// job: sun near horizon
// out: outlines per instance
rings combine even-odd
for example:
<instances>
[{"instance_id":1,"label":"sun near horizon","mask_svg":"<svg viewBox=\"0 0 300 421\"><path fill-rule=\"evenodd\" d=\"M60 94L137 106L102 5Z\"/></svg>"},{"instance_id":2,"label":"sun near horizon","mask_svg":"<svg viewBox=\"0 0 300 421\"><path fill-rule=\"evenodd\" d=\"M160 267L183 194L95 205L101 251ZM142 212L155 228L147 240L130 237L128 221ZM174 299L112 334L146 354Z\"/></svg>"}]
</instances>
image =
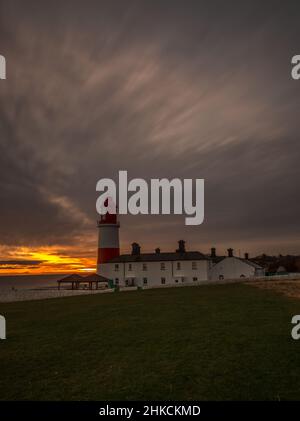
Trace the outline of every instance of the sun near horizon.
<instances>
[{"instance_id":1,"label":"sun near horizon","mask_svg":"<svg viewBox=\"0 0 300 421\"><path fill-rule=\"evenodd\" d=\"M39 248L21 247L13 251L14 259L13 261L10 256L7 256L7 260L2 258L3 262L0 267L0 275L41 275L80 272L91 272L96 271L96 257L76 257L76 251L67 251L60 255L59 249L54 247L43 247Z\"/></svg>"}]
</instances>

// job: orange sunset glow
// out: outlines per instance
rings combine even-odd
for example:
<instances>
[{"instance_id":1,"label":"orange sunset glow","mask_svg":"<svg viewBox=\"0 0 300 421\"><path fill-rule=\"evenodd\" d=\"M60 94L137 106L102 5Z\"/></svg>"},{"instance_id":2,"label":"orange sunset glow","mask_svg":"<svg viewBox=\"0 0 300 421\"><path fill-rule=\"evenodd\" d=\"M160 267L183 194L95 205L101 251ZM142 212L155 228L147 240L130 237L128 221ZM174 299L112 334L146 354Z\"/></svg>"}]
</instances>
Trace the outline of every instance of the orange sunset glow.
<instances>
[{"instance_id":1,"label":"orange sunset glow","mask_svg":"<svg viewBox=\"0 0 300 421\"><path fill-rule=\"evenodd\" d=\"M69 249L64 251L54 246L49 247L32 248L26 247L17 248L13 251L14 259L16 260L11 260L8 255L7 262L4 259L0 267L0 274L3 275L30 274L30 275L37 274L73 273L74 272L90 272L95 271L95 257L76 257L77 251Z\"/></svg>"}]
</instances>

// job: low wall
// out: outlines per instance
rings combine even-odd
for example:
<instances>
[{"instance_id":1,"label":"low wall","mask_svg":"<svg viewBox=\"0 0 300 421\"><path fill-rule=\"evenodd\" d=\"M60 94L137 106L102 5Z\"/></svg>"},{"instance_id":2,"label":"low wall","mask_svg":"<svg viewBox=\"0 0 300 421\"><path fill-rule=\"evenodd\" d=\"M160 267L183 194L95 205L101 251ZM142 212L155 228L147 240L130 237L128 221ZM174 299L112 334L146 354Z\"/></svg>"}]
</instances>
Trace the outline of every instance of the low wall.
<instances>
[{"instance_id":1,"label":"low wall","mask_svg":"<svg viewBox=\"0 0 300 421\"><path fill-rule=\"evenodd\" d=\"M300 273L293 273L295 274L282 275L266 276L262 277L240 278L235 278L219 280L208 280L202 281L188 282L169 284L150 286L139 287L144 290L152 289L175 288L190 286L211 285L241 283L245 283L259 281L270 281L275 280L279 281L288 280L300 280ZM119 291L133 291L139 288L135 286L133 287L121 287Z\"/></svg>"}]
</instances>

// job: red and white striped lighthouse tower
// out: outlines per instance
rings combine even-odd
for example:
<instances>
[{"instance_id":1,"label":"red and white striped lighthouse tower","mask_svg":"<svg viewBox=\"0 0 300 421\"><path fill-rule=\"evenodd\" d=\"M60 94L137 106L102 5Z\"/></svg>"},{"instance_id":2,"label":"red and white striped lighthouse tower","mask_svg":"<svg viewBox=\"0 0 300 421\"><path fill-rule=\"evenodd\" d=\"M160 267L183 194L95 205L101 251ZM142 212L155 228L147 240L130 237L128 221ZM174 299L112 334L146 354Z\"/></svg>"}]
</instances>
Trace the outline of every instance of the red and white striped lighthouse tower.
<instances>
[{"instance_id":1,"label":"red and white striped lighthouse tower","mask_svg":"<svg viewBox=\"0 0 300 421\"><path fill-rule=\"evenodd\" d=\"M119 229L120 225L117 219L117 213L112 214L108 211L106 214L102 215L100 219L97 224L99 229L98 246L97 271L99 275L101 272L101 264L108 262L111 259L120 255L119 238Z\"/></svg>"}]
</instances>

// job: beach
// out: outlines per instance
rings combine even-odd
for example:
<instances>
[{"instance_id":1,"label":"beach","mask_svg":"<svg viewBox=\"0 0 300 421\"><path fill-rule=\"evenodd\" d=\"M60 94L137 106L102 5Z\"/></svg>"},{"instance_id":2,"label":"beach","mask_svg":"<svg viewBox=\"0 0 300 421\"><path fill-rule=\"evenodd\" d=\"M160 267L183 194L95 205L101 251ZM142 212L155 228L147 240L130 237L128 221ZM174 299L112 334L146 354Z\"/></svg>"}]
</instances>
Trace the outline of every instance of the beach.
<instances>
[{"instance_id":1,"label":"beach","mask_svg":"<svg viewBox=\"0 0 300 421\"><path fill-rule=\"evenodd\" d=\"M45 299L65 297L83 295L90 295L104 293L108 293L113 291L112 289L94 290L67 290L47 289L33 290L27 289L23 289L25 290L20 290L0 292L0 303L9 302L25 301Z\"/></svg>"},{"instance_id":2,"label":"beach","mask_svg":"<svg viewBox=\"0 0 300 421\"><path fill-rule=\"evenodd\" d=\"M57 285L57 280L62 278L67 275L61 274L57 275L30 275L8 276L0 276L0 303L9 302L24 301L45 299L84 295L90 295L102 293L108 293L112 291L111 289L100 289L96 290L80 289L79 290L63 289L58 290Z\"/></svg>"}]
</instances>

